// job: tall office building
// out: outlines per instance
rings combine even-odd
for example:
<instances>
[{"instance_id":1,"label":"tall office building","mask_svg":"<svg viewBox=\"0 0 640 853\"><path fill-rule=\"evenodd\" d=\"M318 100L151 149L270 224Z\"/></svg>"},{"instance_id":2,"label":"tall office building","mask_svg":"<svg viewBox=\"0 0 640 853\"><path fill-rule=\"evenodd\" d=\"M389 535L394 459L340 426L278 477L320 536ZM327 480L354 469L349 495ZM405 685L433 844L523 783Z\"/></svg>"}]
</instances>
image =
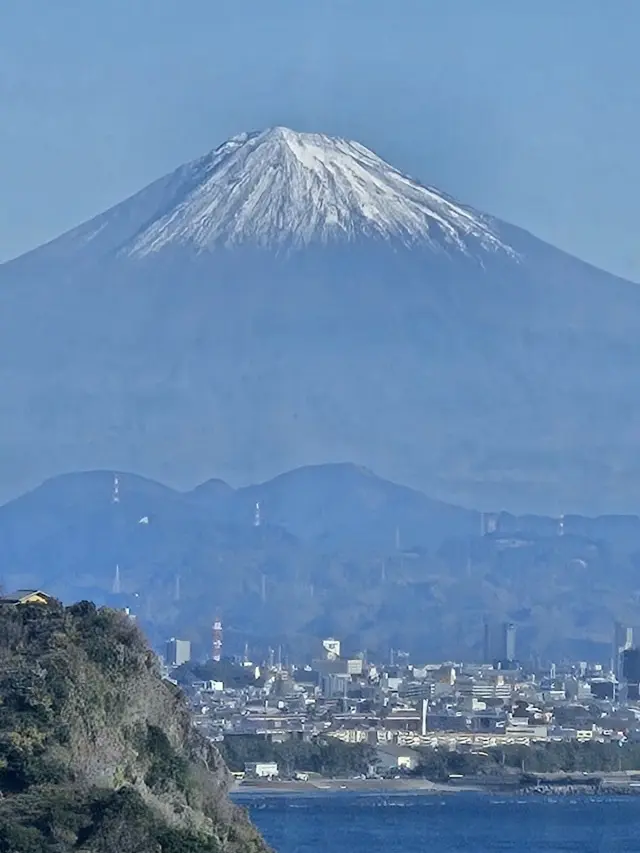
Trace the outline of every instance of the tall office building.
<instances>
[{"instance_id":1,"label":"tall office building","mask_svg":"<svg viewBox=\"0 0 640 853\"><path fill-rule=\"evenodd\" d=\"M516 626L512 623L504 623L502 626L502 637L504 656L504 661L516 661L516 635L517 631Z\"/></svg>"},{"instance_id":2,"label":"tall office building","mask_svg":"<svg viewBox=\"0 0 640 853\"><path fill-rule=\"evenodd\" d=\"M622 652L622 676L625 688L624 692L626 699L636 701L640 698L640 648L633 647L626 649Z\"/></svg>"},{"instance_id":3,"label":"tall office building","mask_svg":"<svg viewBox=\"0 0 640 853\"><path fill-rule=\"evenodd\" d=\"M516 649L517 627L512 622L492 623L486 618L483 624L483 653L484 663L499 664L505 665L516 660Z\"/></svg>"},{"instance_id":4,"label":"tall office building","mask_svg":"<svg viewBox=\"0 0 640 853\"><path fill-rule=\"evenodd\" d=\"M618 622L614 624L614 630L612 654L612 670L614 674L619 681L623 679L622 665L624 652L634 647L634 628Z\"/></svg>"},{"instance_id":5,"label":"tall office building","mask_svg":"<svg viewBox=\"0 0 640 853\"><path fill-rule=\"evenodd\" d=\"M189 640L184 640L175 638L171 638L166 644L165 658L168 666L179 666L190 661L191 657L191 644Z\"/></svg>"}]
</instances>

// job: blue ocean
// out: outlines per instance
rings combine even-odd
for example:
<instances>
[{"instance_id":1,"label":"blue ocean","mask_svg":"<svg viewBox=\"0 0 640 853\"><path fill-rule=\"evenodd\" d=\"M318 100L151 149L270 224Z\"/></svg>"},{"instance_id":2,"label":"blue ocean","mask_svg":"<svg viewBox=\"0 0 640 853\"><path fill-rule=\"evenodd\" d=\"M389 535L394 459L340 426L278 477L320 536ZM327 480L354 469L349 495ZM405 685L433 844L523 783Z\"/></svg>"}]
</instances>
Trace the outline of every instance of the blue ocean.
<instances>
[{"instance_id":1,"label":"blue ocean","mask_svg":"<svg viewBox=\"0 0 640 853\"><path fill-rule=\"evenodd\" d=\"M420 795L353 794L343 793L299 795L255 795L233 798L248 809L252 818L276 853L454 853L489 853L493 851L534 851L538 853L640 853L640 797L586 798L503 798L480 794Z\"/></svg>"}]
</instances>

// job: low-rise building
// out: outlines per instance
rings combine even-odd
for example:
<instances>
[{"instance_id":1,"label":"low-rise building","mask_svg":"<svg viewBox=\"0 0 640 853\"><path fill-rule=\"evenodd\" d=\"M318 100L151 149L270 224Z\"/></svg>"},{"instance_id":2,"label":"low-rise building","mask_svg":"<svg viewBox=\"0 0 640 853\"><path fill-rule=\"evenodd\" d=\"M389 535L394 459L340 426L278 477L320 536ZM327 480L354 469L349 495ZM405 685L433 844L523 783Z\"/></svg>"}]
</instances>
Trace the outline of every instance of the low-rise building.
<instances>
[{"instance_id":1,"label":"low-rise building","mask_svg":"<svg viewBox=\"0 0 640 853\"><path fill-rule=\"evenodd\" d=\"M382 772L388 772L394 770L405 770L410 771L415 769L420 764L420 754L416 751L410 748L393 744L384 744L376 747L377 769Z\"/></svg>"},{"instance_id":2,"label":"low-rise building","mask_svg":"<svg viewBox=\"0 0 640 853\"><path fill-rule=\"evenodd\" d=\"M32 604L49 605L55 601L54 597L42 591L35 589L21 589L6 595L0 596L0 604L14 606Z\"/></svg>"},{"instance_id":3,"label":"low-rise building","mask_svg":"<svg viewBox=\"0 0 640 853\"><path fill-rule=\"evenodd\" d=\"M361 676L363 672L363 661L359 658L333 658L322 660L314 660L312 664L312 671L319 673L320 675L343 674L353 676Z\"/></svg>"},{"instance_id":4,"label":"low-rise building","mask_svg":"<svg viewBox=\"0 0 640 853\"><path fill-rule=\"evenodd\" d=\"M245 764L244 772L246 776L252 778L268 778L270 779L279 777L279 768L277 762L249 762Z\"/></svg>"}]
</instances>

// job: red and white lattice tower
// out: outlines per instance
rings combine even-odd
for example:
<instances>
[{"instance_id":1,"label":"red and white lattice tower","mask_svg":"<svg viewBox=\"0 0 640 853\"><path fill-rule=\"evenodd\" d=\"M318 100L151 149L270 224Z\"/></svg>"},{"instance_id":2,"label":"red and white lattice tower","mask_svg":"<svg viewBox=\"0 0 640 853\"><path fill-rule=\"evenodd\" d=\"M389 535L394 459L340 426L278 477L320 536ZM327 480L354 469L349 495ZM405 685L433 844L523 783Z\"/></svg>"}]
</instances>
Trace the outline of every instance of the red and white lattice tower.
<instances>
[{"instance_id":1,"label":"red and white lattice tower","mask_svg":"<svg viewBox=\"0 0 640 853\"><path fill-rule=\"evenodd\" d=\"M212 637L212 659L218 662L221 660L222 652L222 634L223 636L222 622L220 617L216 616L213 624Z\"/></svg>"}]
</instances>

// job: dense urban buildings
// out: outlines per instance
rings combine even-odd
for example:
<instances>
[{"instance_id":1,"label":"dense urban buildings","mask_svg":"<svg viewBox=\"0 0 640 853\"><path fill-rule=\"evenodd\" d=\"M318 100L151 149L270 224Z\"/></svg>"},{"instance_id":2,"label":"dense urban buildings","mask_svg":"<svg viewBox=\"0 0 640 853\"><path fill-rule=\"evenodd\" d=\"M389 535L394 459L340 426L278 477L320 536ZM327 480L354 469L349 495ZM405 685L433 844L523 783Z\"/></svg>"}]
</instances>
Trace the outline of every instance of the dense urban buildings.
<instances>
[{"instance_id":1,"label":"dense urban buildings","mask_svg":"<svg viewBox=\"0 0 640 853\"><path fill-rule=\"evenodd\" d=\"M494 657L493 662L414 662L404 653L395 654L391 663L369 660L364 653L350 657L341 656L342 643L332 638L319 643L319 655L308 662L283 663L272 656L260 665L245 658L175 666L175 640L167 644L167 676L181 684L191 698L198 726L216 741L233 742L233 738L252 737L274 743L335 739L345 744L371 746L377 755L375 773L409 772L416 767L418 748L437 747L464 752L494 748L559 743L611 742L621 744L640 741L640 648L633 646L621 650L619 674L607 663L562 662L537 665L516 662L516 624L505 621L494 626L485 622L485 657ZM274 779L294 772L268 762L247 762L241 777ZM615 627L617 640L632 641L632 635Z\"/></svg>"}]
</instances>

